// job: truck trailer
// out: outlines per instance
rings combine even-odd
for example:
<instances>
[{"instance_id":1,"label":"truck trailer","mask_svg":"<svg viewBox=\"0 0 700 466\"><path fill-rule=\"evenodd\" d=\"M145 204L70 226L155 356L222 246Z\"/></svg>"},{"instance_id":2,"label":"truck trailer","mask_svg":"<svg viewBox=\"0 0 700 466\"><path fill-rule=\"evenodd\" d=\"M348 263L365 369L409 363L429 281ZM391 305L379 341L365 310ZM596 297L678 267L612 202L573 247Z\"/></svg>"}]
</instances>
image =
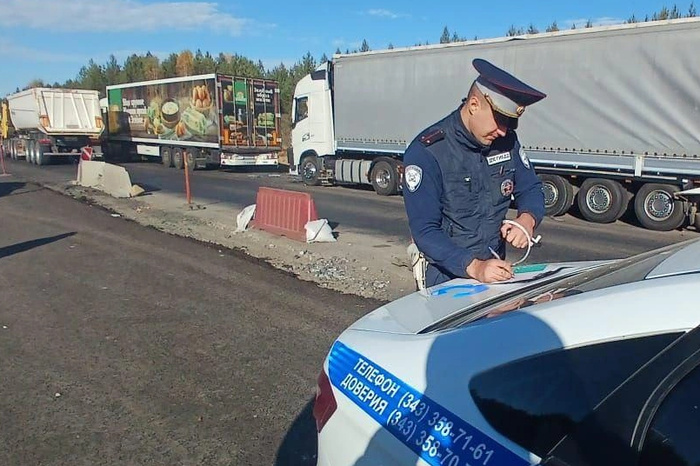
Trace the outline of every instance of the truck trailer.
<instances>
[{"instance_id":1,"label":"truck trailer","mask_svg":"<svg viewBox=\"0 0 700 466\"><path fill-rule=\"evenodd\" d=\"M278 166L278 153L281 148L279 87L276 81L244 78L216 74L207 74L108 86L106 107L107 133L105 149L106 160L119 160L146 157L159 158L166 167L195 169L213 165L226 167L247 166Z\"/></svg>"},{"instance_id":2,"label":"truck trailer","mask_svg":"<svg viewBox=\"0 0 700 466\"><path fill-rule=\"evenodd\" d=\"M605 224L616 221L631 207L642 226L655 230L670 230L698 221L698 197L692 189L700 186L700 68L696 57L700 36L700 18L683 19L619 25L512 37L338 55L300 80L295 89L292 116L292 147L289 154L290 170L309 185L342 183L371 184L378 195L396 194L401 188L402 154L418 133L456 109L477 75L471 60L482 57L548 94L546 99L527 109L516 132L543 183L547 213L552 216L565 214L575 202L584 219Z\"/></svg>"},{"instance_id":3,"label":"truck trailer","mask_svg":"<svg viewBox=\"0 0 700 466\"><path fill-rule=\"evenodd\" d=\"M14 129L13 136L6 141L6 151L13 160L24 158L27 162L39 165L49 164L53 158L72 156L77 158L84 147L92 146L92 157L101 158L101 138L104 128L103 120L100 109L98 91L54 88L34 88L7 96L10 120Z\"/></svg>"}]
</instances>

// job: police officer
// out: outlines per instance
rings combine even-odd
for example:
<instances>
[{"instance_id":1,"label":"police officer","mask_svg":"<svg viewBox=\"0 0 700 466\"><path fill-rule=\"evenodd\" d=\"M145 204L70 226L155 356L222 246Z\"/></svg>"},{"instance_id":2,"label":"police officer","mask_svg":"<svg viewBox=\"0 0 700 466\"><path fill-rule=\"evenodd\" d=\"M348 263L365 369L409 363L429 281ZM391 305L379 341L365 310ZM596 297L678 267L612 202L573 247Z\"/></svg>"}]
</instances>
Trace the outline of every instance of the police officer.
<instances>
[{"instance_id":1,"label":"police officer","mask_svg":"<svg viewBox=\"0 0 700 466\"><path fill-rule=\"evenodd\" d=\"M470 277L482 282L495 282L513 278L512 265L505 260L506 242L517 248L526 248L529 240L523 231L511 225L503 223L513 195L518 211L516 221L532 236L545 213L541 184L518 140L515 130L525 108L547 96L485 60L475 59L472 63L479 74L459 108L437 123L423 131L409 146L404 155L403 195L411 233L418 250L427 258L428 264L425 273L425 286L433 286L456 277Z\"/></svg>"}]
</instances>

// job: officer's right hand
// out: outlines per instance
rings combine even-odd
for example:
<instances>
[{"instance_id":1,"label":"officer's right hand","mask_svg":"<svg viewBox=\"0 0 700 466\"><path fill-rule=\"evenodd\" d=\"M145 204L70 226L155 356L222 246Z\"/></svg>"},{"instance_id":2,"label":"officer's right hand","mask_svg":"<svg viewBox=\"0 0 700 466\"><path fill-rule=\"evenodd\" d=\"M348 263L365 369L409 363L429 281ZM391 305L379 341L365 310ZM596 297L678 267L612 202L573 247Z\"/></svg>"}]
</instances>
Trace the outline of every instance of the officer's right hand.
<instances>
[{"instance_id":1,"label":"officer's right hand","mask_svg":"<svg viewBox=\"0 0 700 466\"><path fill-rule=\"evenodd\" d=\"M513 277L512 263L498 259L492 259L484 260L474 259L468 266L466 271L468 276L477 280L483 283L489 283L502 281L510 279Z\"/></svg>"}]
</instances>

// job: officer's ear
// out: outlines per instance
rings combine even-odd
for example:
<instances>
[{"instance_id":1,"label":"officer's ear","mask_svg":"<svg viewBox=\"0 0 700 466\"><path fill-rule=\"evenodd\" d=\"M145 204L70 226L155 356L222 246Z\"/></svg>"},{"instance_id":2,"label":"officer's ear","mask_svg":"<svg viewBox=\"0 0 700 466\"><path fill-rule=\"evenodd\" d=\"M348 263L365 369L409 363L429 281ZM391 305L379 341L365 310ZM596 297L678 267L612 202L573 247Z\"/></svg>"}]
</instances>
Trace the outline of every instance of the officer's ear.
<instances>
[{"instance_id":1,"label":"officer's ear","mask_svg":"<svg viewBox=\"0 0 700 466\"><path fill-rule=\"evenodd\" d=\"M471 95L467 97L465 105L466 105L470 115L473 115L477 113L481 108L481 102L477 95L473 94L471 94Z\"/></svg>"}]
</instances>

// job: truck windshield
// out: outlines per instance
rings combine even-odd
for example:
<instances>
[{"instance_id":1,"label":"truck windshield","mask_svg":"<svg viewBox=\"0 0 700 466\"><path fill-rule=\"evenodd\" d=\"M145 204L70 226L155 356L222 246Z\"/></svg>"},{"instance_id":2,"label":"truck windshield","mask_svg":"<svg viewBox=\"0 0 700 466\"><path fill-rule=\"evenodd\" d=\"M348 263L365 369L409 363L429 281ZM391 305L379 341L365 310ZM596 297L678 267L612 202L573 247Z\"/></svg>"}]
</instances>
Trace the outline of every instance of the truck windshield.
<instances>
[{"instance_id":1,"label":"truck windshield","mask_svg":"<svg viewBox=\"0 0 700 466\"><path fill-rule=\"evenodd\" d=\"M643 280L653 270L663 261L686 244L680 243L631 257L606 263L596 267L583 270L567 276L530 286L471 307L463 312L454 314L424 330L422 333L451 329L468 324L480 319L495 317L514 310L523 309L531 306L588 292Z\"/></svg>"}]
</instances>

